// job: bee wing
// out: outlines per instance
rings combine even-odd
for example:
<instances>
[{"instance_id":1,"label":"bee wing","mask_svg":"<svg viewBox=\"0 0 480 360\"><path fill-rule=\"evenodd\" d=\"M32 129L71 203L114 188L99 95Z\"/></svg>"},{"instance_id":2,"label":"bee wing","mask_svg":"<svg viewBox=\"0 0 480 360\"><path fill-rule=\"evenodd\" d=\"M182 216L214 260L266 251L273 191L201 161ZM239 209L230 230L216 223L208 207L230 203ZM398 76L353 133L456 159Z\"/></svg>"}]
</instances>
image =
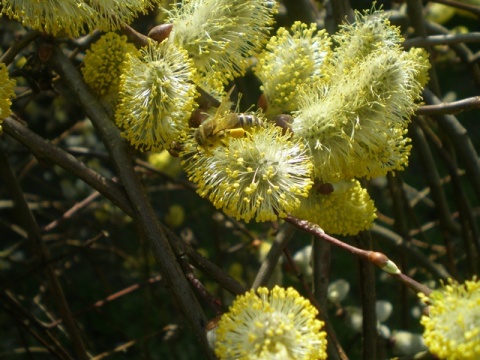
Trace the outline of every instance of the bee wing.
<instances>
[{"instance_id":1,"label":"bee wing","mask_svg":"<svg viewBox=\"0 0 480 360\"><path fill-rule=\"evenodd\" d=\"M222 116L224 113L229 112L233 104L233 103L230 98L231 94L233 91L235 86L233 86L229 91L227 95L223 98L216 112L216 115L214 116Z\"/></svg>"},{"instance_id":2,"label":"bee wing","mask_svg":"<svg viewBox=\"0 0 480 360\"><path fill-rule=\"evenodd\" d=\"M211 132L212 136L215 136L221 133L222 131L236 127L238 124L238 116L234 113L228 112L226 112L220 115L218 113L213 120L212 118L212 122L211 125L213 128Z\"/></svg>"}]
</instances>

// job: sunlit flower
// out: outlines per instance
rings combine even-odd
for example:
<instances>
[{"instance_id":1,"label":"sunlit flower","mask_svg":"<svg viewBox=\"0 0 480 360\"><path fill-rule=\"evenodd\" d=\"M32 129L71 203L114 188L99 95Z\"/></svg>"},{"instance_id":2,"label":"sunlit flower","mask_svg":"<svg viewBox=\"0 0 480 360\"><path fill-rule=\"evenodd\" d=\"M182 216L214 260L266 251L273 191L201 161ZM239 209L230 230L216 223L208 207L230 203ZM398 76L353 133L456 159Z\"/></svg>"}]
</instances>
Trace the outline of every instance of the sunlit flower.
<instances>
[{"instance_id":1,"label":"sunlit flower","mask_svg":"<svg viewBox=\"0 0 480 360\"><path fill-rule=\"evenodd\" d=\"M406 53L394 48L374 51L350 66L349 71L339 76L332 76L331 81L319 87L303 88L299 93L299 110L295 112L292 127L295 135L306 139L313 158L317 178L324 182L333 182L354 177L375 177L384 175L391 171L403 169L407 163L410 150L409 140L405 136L410 117L418 106L415 102L420 96L423 85L428 78L427 73L429 67L428 58L423 50L416 49Z\"/></svg>"},{"instance_id":2,"label":"sunlit flower","mask_svg":"<svg viewBox=\"0 0 480 360\"><path fill-rule=\"evenodd\" d=\"M285 289L276 286L270 291L263 286L256 291L251 290L243 295L237 297L227 313L220 318L216 332L215 353L221 360L238 359L282 359L286 360L293 359L326 359L326 333L321 330L323 322L316 319L318 312L307 299L301 297L297 291L292 288Z\"/></svg>"},{"instance_id":3,"label":"sunlit flower","mask_svg":"<svg viewBox=\"0 0 480 360\"><path fill-rule=\"evenodd\" d=\"M292 212L292 215L309 221L317 224L327 233L331 234L348 235L355 235L364 230L370 229L376 216L376 209L366 190L361 187L360 183L356 180L350 180L333 184L333 192L324 195L313 187L307 199L302 199L300 207Z\"/></svg>"},{"instance_id":4,"label":"sunlit flower","mask_svg":"<svg viewBox=\"0 0 480 360\"><path fill-rule=\"evenodd\" d=\"M434 291L428 296L420 294L421 299L429 305L429 315L422 316L421 323L425 328L423 335L426 344L430 351L441 359L458 360L475 360L480 358L480 283L475 276L471 281L466 281L464 284L460 284L450 278L449 282L440 289Z\"/></svg>"},{"instance_id":5,"label":"sunlit flower","mask_svg":"<svg viewBox=\"0 0 480 360\"><path fill-rule=\"evenodd\" d=\"M162 0L87 0L88 4L94 9L98 17L97 28L104 31L110 31L120 29L124 23L129 24L140 14L146 14L148 10L150 10L156 5L162 3Z\"/></svg>"},{"instance_id":6,"label":"sunlit flower","mask_svg":"<svg viewBox=\"0 0 480 360\"><path fill-rule=\"evenodd\" d=\"M10 17L19 21L25 26L48 33L55 36L58 35L77 36L93 30L97 28L106 31L118 29L124 23L129 23L140 13L144 13L161 0L153 0L149 1L141 0L92 0L88 1L78 0L37 0L33 1L17 0L0 0L1 5L3 5L1 12Z\"/></svg>"},{"instance_id":7,"label":"sunlit flower","mask_svg":"<svg viewBox=\"0 0 480 360\"><path fill-rule=\"evenodd\" d=\"M256 53L268 35L269 27L273 22L273 15L276 11L276 2L271 0L193 0L182 2L182 6L176 6L168 12L167 22L174 24L169 40L186 49L193 59L201 81L210 83L210 88L217 89L218 94L222 92L219 84L224 84L238 76L243 75L248 64L247 58Z\"/></svg>"},{"instance_id":8,"label":"sunlit flower","mask_svg":"<svg viewBox=\"0 0 480 360\"><path fill-rule=\"evenodd\" d=\"M423 49L413 49L408 52L403 51L399 45L402 40L398 28L392 26L380 11L372 14L356 15L356 22L351 25L345 25L333 38L338 45L335 49L325 71L330 72L329 80L319 86L305 86L298 92L299 110L295 111L292 126L295 135L306 139L313 158L315 169L315 176L323 182L333 182L359 177L369 178L384 175L391 171L403 169L407 164L410 151L409 139L405 137L407 126L411 116L418 106L415 101L420 98L422 88L428 80L428 55Z\"/></svg>"},{"instance_id":9,"label":"sunlit flower","mask_svg":"<svg viewBox=\"0 0 480 360\"><path fill-rule=\"evenodd\" d=\"M195 87L192 81L194 74L193 64L185 50L178 48L173 44L165 41L161 43L151 43L141 50L142 58L127 54L120 82L119 102L115 116L117 125L123 130L122 135L129 140L132 145L142 150L169 148L173 142L181 138L188 128L188 119L194 108Z\"/></svg>"},{"instance_id":10,"label":"sunlit flower","mask_svg":"<svg viewBox=\"0 0 480 360\"><path fill-rule=\"evenodd\" d=\"M104 35L87 50L84 60L84 65L81 69L86 83L88 84L95 94L107 102L109 107L113 108L116 103L118 96L120 77L123 64L127 52L139 58L140 54L134 45L127 42L127 37L118 35L112 31Z\"/></svg>"},{"instance_id":11,"label":"sunlit flower","mask_svg":"<svg viewBox=\"0 0 480 360\"><path fill-rule=\"evenodd\" d=\"M365 10L363 14L357 11L355 13L355 18L353 22L340 25L340 30L331 36L337 45L334 50L332 68L337 75L346 73L360 61L373 52L380 50L385 50L400 49L400 44L404 41L399 27L392 26L385 13L381 10Z\"/></svg>"},{"instance_id":12,"label":"sunlit flower","mask_svg":"<svg viewBox=\"0 0 480 360\"><path fill-rule=\"evenodd\" d=\"M300 205L300 197L306 196L312 184L310 177L312 166L303 144L297 140L292 141L288 135L282 135L282 128L270 125L263 127L254 127L247 130L244 137L236 138L227 135L222 140L222 144L206 150L200 148L189 155L185 156L184 167L190 180L198 184L198 193L212 202L216 208L220 208L228 215L248 221L254 218L257 222L272 220L276 220L278 216L282 217Z\"/></svg>"},{"instance_id":13,"label":"sunlit flower","mask_svg":"<svg viewBox=\"0 0 480 360\"><path fill-rule=\"evenodd\" d=\"M77 36L84 32L84 25L91 30L95 27L95 11L83 1L71 0L26 1L24 0L0 0L3 6L2 13L11 18L18 20L24 25L53 35L62 34L73 36Z\"/></svg>"},{"instance_id":14,"label":"sunlit flower","mask_svg":"<svg viewBox=\"0 0 480 360\"><path fill-rule=\"evenodd\" d=\"M15 96L14 89L16 84L15 80L9 78L8 70L3 62L0 62L0 126L1 124L1 119L5 118L11 114L11 106L12 104L11 99Z\"/></svg>"},{"instance_id":15,"label":"sunlit flower","mask_svg":"<svg viewBox=\"0 0 480 360\"><path fill-rule=\"evenodd\" d=\"M311 86L313 84L317 84L326 76L323 65L331 51L330 48L331 42L325 30L317 31L316 24L307 25L296 21L292 26L290 31L284 28L279 28L276 35L270 38L265 50L261 54L254 70L256 75L262 82L262 89L268 101L267 113L274 115L282 113L288 113L298 108L297 99L297 89L299 85Z\"/></svg>"},{"instance_id":16,"label":"sunlit flower","mask_svg":"<svg viewBox=\"0 0 480 360\"><path fill-rule=\"evenodd\" d=\"M127 37L118 35L112 31L104 35L87 50L84 59L84 64L82 71L85 81L96 94L102 96L111 91L118 91L119 80L121 73L121 67L124 59L127 53L139 56L135 46L127 42Z\"/></svg>"}]
</instances>

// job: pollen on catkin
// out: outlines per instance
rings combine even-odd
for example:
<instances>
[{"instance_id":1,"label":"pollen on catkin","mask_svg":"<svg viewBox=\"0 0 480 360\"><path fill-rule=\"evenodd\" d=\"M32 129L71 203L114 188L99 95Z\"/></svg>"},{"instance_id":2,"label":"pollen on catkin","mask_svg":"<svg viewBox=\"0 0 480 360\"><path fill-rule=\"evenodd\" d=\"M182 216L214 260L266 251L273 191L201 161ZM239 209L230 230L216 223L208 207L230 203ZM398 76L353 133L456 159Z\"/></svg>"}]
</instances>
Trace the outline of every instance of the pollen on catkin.
<instances>
[{"instance_id":1,"label":"pollen on catkin","mask_svg":"<svg viewBox=\"0 0 480 360\"><path fill-rule=\"evenodd\" d=\"M310 360L326 359L326 333L322 330L323 322L315 318L318 312L307 299L303 298L294 288L282 288L276 285L271 291L264 287L253 290L237 297L227 313L223 314L219 321L216 331L215 350L216 355L222 360L245 359L265 360L276 359L293 360L295 359Z\"/></svg>"},{"instance_id":2,"label":"pollen on catkin","mask_svg":"<svg viewBox=\"0 0 480 360\"><path fill-rule=\"evenodd\" d=\"M222 85L227 83L235 77L243 75L249 63L248 58L258 52L260 47L266 40L270 26L273 22L273 15L276 11L276 2L271 0L193 0L182 2L181 6L176 6L168 11L167 22L174 25L169 40L186 49L193 60L198 71L198 81L219 94L223 92Z\"/></svg>"},{"instance_id":3,"label":"pollen on catkin","mask_svg":"<svg viewBox=\"0 0 480 360\"><path fill-rule=\"evenodd\" d=\"M161 43L150 42L148 46L141 49L141 58L127 53L120 81L119 90L119 100L115 116L116 123L123 130L122 134L132 145L141 150L152 150L169 149L175 141L179 141L184 135L188 128L188 119L195 107L194 98L196 94L195 86L192 81L195 75L193 64L186 51L169 42L165 41Z\"/></svg>"},{"instance_id":4,"label":"pollen on catkin","mask_svg":"<svg viewBox=\"0 0 480 360\"><path fill-rule=\"evenodd\" d=\"M10 79L8 71L6 65L2 62L0 62L0 126L3 118L5 118L11 114L11 107L12 103L11 99L15 96L14 90L16 83L14 79Z\"/></svg>"},{"instance_id":5,"label":"pollen on catkin","mask_svg":"<svg viewBox=\"0 0 480 360\"><path fill-rule=\"evenodd\" d=\"M120 77L124 61L127 53L137 57L141 55L134 45L127 42L127 37L119 35L113 32L110 32L104 35L87 50L84 60L84 65L81 69L85 81L96 95L107 102L110 108L114 108L118 97Z\"/></svg>"},{"instance_id":6,"label":"pollen on catkin","mask_svg":"<svg viewBox=\"0 0 480 360\"><path fill-rule=\"evenodd\" d=\"M12 0L1 0L2 9L1 12L7 16L20 22L25 26L50 34L54 36L58 35L77 36L84 32L84 26L92 30L95 26L95 11L83 1L79 2L75 0L60 0L38 1Z\"/></svg>"},{"instance_id":7,"label":"pollen on catkin","mask_svg":"<svg viewBox=\"0 0 480 360\"><path fill-rule=\"evenodd\" d=\"M301 200L301 206L293 211L292 215L312 222L320 226L326 233L342 235L355 235L362 231L367 230L371 228L376 217L376 209L366 189L362 188L358 180L349 180L332 184L334 190L330 193L324 194L318 191L315 186L311 189L308 197Z\"/></svg>"},{"instance_id":8,"label":"pollen on catkin","mask_svg":"<svg viewBox=\"0 0 480 360\"><path fill-rule=\"evenodd\" d=\"M10 18L18 20L24 25L49 34L55 36L78 36L97 29L108 31L119 29L125 23L129 23L140 13L144 13L154 5L160 2L160 0L92 0L88 1L78 0L47 0L39 1L11 0L0 0L0 4L2 5L1 12Z\"/></svg>"},{"instance_id":9,"label":"pollen on catkin","mask_svg":"<svg viewBox=\"0 0 480 360\"><path fill-rule=\"evenodd\" d=\"M419 294L422 301L429 305L429 314L421 317L421 324L425 327L423 337L430 352L442 359L457 360L475 360L480 358L480 283L475 276L473 279L462 284L451 279L439 289L433 291L428 297L424 294Z\"/></svg>"},{"instance_id":10,"label":"pollen on catkin","mask_svg":"<svg viewBox=\"0 0 480 360\"><path fill-rule=\"evenodd\" d=\"M333 54L331 65L332 70L337 76L348 73L351 67L354 67L358 61L364 58L373 52L380 50L390 50L394 49L399 50L404 39L401 35L400 28L392 25L388 19L386 14L381 10L366 10L362 13L357 11L355 13L355 18L353 22L340 25L339 31L332 35L333 40L336 45Z\"/></svg>"},{"instance_id":11,"label":"pollen on catkin","mask_svg":"<svg viewBox=\"0 0 480 360\"><path fill-rule=\"evenodd\" d=\"M312 184L311 178L312 165L302 142L298 140L291 140L288 135L282 135L282 129L271 124L264 127L254 127L245 132L245 137L237 138L226 136L222 139L222 144L207 150L199 148L194 144L189 147L198 150L185 154L183 162L184 168L190 180L199 185L197 191L201 196L210 200L216 208L221 209L228 215L247 221L254 219L258 222L274 220L285 215L300 205L300 197L306 197Z\"/></svg>"},{"instance_id":12,"label":"pollen on catkin","mask_svg":"<svg viewBox=\"0 0 480 360\"><path fill-rule=\"evenodd\" d=\"M257 76L262 82L261 89L268 100L267 115L275 115L283 113L288 113L298 108L297 90L300 85L310 86L317 85L329 75L324 72L326 62L331 52L330 48L331 42L325 30L318 31L316 24L308 25L297 21L292 26L289 32L286 28L279 28L275 36L271 37L264 50L260 55L254 71Z\"/></svg>"},{"instance_id":13,"label":"pollen on catkin","mask_svg":"<svg viewBox=\"0 0 480 360\"><path fill-rule=\"evenodd\" d=\"M130 24L139 14L145 14L155 6L161 4L163 0L89 0L88 4L93 8L96 13L98 18L97 23L97 28L104 31L110 31L120 29L125 24Z\"/></svg>"},{"instance_id":14,"label":"pollen on catkin","mask_svg":"<svg viewBox=\"0 0 480 360\"><path fill-rule=\"evenodd\" d=\"M302 87L298 93L299 107L293 114L292 128L295 135L305 139L311 152L315 168L315 176L323 182L334 182L359 177L371 178L384 175L391 171L403 169L407 164L410 151L409 139L405 137L410 117L418 106L416 102L420 97L421 91L428 78L429 61L425 50L416 49L406 52L393 42L396 30L381 29L390 26L386 21L374 22L369 20L362 28L368 34L368 26L373 26L371 33L383 33L386 38L385 44L377 49L373 46L368 52L357 51L352 53L358 56L347 66L343 66L342 72L335 67L341 56L347 56L348 52L341 47L350 47L355 40L355 36L351 35L351 42L341 42L333 57L332 64L334 69L329 81L319 86ZM366 35L356 31L358 38Z\"/></svg>"}]
</instances>

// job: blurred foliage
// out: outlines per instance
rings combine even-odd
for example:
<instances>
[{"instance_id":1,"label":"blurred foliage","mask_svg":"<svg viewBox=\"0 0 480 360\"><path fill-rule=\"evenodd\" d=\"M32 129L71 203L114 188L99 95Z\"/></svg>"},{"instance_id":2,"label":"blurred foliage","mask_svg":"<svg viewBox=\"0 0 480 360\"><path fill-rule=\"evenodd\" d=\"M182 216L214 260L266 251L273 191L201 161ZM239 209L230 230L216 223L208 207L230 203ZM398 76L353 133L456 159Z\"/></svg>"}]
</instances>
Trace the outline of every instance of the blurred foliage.
<instances>
[{"instance_id":1,"label":"blurred foliage","mask_svg":"<svg viewBox=\"0 0 480 360\"><path fill-rule=\"evenodd\" d=\"M151 250L139 231L137 222L77 177L28 149L4 132L0 139L0 145L14 171L49 252L48 264L52 265L90 356L95 359L197 359L202 357L198 343L179 306L164 283ZM428 137L425 143L432 153L432 159L424 159L422 152L422 136L413 136L413 150L407 170L388 177L375 179L366 184L379 212L376 224L390 233L373 230L373 249L384 253L408 275L421 283L435 287L442 276L448 274L461 282L479 273L479 245L478 220L480 192L466 171L464 160L452 142L452 134L439 127L435 116L422 115L422 122L413 121L415 129L431 130L452 162L459 181L455 182L442 154ZM244 224L229 218L215 210L209 202L198 197L194 188L178 170L177 158L132 151L137 171L142 180L158 219L210 261L247 287L251 285L280 225L276 223ZM46 260L32 245L20 220L22 216L14 206L12 194L4 178L6 171L4 167L0 171L0 302L4 311L0 313L0 359L53 359L43 342L58 341L71 357L59 354L59 358L75 358L69 336L60 320L57 304L51 292ZM49 63L39 59L39 52L46 46L63 46L79 67L88 45L99 36L95 33L81 39L63 39L54 45L49 38L40 36L26 46L15 58L8 70L18 83L12 111L33 132L74 156L103 177L114 178L116 174L104 144L72 93L58 80ZM463 33L477 36L476 40L463 44L429 46L438 81L440 98L451 101L477 96L480 86L477 76L480 26L477 19L458 11L438 27L426 27L454 34L461 28ZM380 301L377 358L390 358L402 351L415 352L423 350L411 337L423 331L419 323L422 307L415 294L387 274L375 271L376 299ZM362 335L361 330L362 284L357 258L341 249L332 248L328 282L336 287L329 292L328 313L337 337L350 359L362 359ZM0 56L4 54L26 30L17 22L0 17ZM258 101L259 81L250 73L234 82L243 95L242 104L245 108ZM455 114L475 148L479 149L478 109ZM194 270L195 276L226 309L234 297L207 274ZM307 2L284 1L275 26L288 26L296 20L292 14L308 10ZM275 276L276 281L305 293L301 281L288 261L284 260ZM447 201L447 214L440 209L425 171L430 160L442 181L439 189ZM288 245L288 252L293 255L312 243L311 236L297 229ZM404 3L384 1L384 9L393 11L392 22L409 23ZM145 34L163 15L155 11L136 20L132 27ZM317 3L318 24L322 28L332 9ZM207 299L199 299L208 319L217 315ZM405 38L415 38L412 26L402 28ZM342 238L345 242L358 246L358 238ZM303 255L302 269L308 269L309 259ZM396 340L397 334L411 336L403 342ZM363 1L358 7L371 8L371 1ZM431 11L434 4L428 4L424 10ZM467 60L461 51L470 51Z\"/></svg>"}]
</instances>

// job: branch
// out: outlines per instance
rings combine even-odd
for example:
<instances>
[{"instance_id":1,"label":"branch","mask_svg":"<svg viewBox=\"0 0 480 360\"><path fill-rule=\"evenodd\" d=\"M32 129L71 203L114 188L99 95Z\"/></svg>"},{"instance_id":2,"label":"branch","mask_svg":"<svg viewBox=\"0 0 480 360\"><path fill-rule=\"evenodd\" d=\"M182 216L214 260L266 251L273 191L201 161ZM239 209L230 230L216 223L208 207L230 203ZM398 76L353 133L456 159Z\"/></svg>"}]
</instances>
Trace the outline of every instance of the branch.
<instances>
[{"instance_id":1,"label":"branch","mask_svg":"<svg viewBox=\"0 0 480 360\"><path fill-rule=\"evenodd\" d=\"M472 74L472 77L478 87L480 84L480 69L478 65L474 61L474 56L469 48L463 43L459 43L457 44L450 44L451 49L455 51L456 55L468 66ZM425 24L428 34L434 34L451 35L448 29L439 24L426 21Z\"/></svg>"},{"instance_id":2,"label":"branch","mask_svg":"<svg viewBox=\"0 0 480 360\"><path fill-rule=\"evenodd\" d=\"M331 236L326 234L319 226L308 221L297 218L291 215L289 215L283 219L306 232L311 234L318 238L353 254L361 258L370 262L400 281L416 292L421 292L427 295L431 293L431 289L421 284L401 273L401 272L395 264L383 254L379 252L369 251L357 248Z\"/></svg>"},{"instance_id":3,"label":"branch","mask_svg":"<svg viewBox=\"0 0 480 360\"><path fill-rule=\"evenodd\" d=\"M96 128L112 158L119 177L125 188L128 197L133 207L135 221L137 221L153 251L158 264L168 286L172 289L173 295L185 314L199 341L205 354L210 358L214 358L212 351L209 347L204 330L206 323L206 318L195 296L178 263L162 227L143 189L141 182L134 170L125 140L121 138L119 131L108 116L103 107L89 91L78 71L57 47L52 56L52 65L75 95Z\"/></svg>"},{"instance_id":4,"label":"branch","mask_svg":"<svg viewBox=\"0 0 480 360\"><path fill-rule=\"evenodd\" d=\"M261 286L267 286L276 266L277 266L279 259L292 236L294 232L295 228L289 224L284 224L281 229L276 236L274 241L265 259L262 263L253 282L252 287L254 290Z\"/></svg>"},{"instance_id":5,"label":"branch","mask_svg":"<svg viewBox=\"0 0 480 360\"><path fill-rule=\"evenodd\" d=\"M109 179L105 178L89 168L84 163L65 151L59 148L54 146L24 126L19 122L10 117L4 120L3 125L4 132L20 142L39 158L46 162L53 163L61 167L76 177L82 180L110 200L126 214L133 217L134 211L123 189L116 183ZM247 289L228 275L217 266L205 258L190 246L186 244L165 226L162 225L167 234L169 240L171 244L181 244L176 246L172 245L176 256L181 256L185 251L195 267L216 281L228 291L235 295L243 294Z\"/></svg>"},{"instance_id":6,"label":"branch","mask_svg":"<svg viewBox=\"0 0 480 360\"><path fill-rule=\"evenodd\" d=\"M458 155L458 157L463 162L469 180L478 199L480 199L480 163L479 158L466 129L461 124L455 116L451 115L439 115L434 117L438 124L445 134L451 141ZM440 101L430 90L426 89L423 92L423 96L426 103L430 105L436 105L440 104Z\"/></svg>"},{"instance_id":7,"label":"branch","mask_svg":"<svg viewBox=\"0 0 480 360\"><path fill-rule=\"evenodd\" d=\"M423 172L431 191L431 194L435 203L435 207L437 215L440 221L440 226L446 231L456 234L460 233L461 229L458 223L454 221L450 210L449 205L438 169L436 165L436 161L424 136L420 129L415 124L411 124L409 133L416 148L417 148Z\"/></svg>"},{"instance_id":8,"label":"branch","mask_svg":"<svg viewBox=\"0 0 480 360\"><path fill-rule=\"evenodd\" d=\"M480 42L480 32L472 32L464 34L453 34L437 35L433 35L425 37L418 37L407 39L403 42L403 47L407 49L414 47L425 47L437 45L446 45L463 43L472 42Z\"/></svg>"},{"instance_id":9,"label":"branch","mask_svg":"<svg viewBox=\"0 0 480 360\"><path fill-rule=\"evenodd\" d=\"M99 191L127 214L133 217L133 210L127 197L123 189L115 182L100 175L88 167L72 155L59 148L52 145L41 137L31 131L20 122L12 117L4 118L2 125L4 132L17 140L30 150L37 158L49 163L53 163L61 167L73 175L81 179L93 188Z\"/></svg>"},{"instance_id":10,"label":"branch","mask_svg":"<svg viewBox=\"0 0 480 360\"><path fill-rule=\"evenodd\" d=\"M74 360L50 332L47 328L40 323L36 317L35 317L26 309L7 291L0 291L0 301L2 306L7 314L20 324L21 327L43 345L51 355L57 359L64 360Z\"/></svg>"},{"instance_id":11,"label":"branch","mask_svg":"<svg viewBox=\"0 0 480 360\"><path fill-rule=\"evenodd\" d=\"M363 338L362 349L363 360L376 359L377 341L377 327L376 304L376 297L375 274L374 269L370 261L363 259L359 259L359 275L361 290L362 314L362 334ZM370 233L364 231L355 237L358 245L368 249L372 249L372 241Z\"/></svg>"},{"instance_id":12,"label":"branch","mask_svg":"<svg viewBox=\"0 0 480 360\"><path fill-rule=\"evenodd\" d=\"M437 104L433 105L424 105L418 108L416 112L417 115L424 115L431 116L435 115L456 114L465 111L480 108L480 96L473 97L467 98L461 100L448 103L441 102Z\"/></svg>"},{"instance_id":13,"label":"branch","mask_svg":"<svg viewBox=\"0 0 480 360\"><path fill-rule=\"evenodd\" d=\"M13 42L12 46L0 57L0 61L7 65L11 63L17 54L24 49L27 45L38 37L42 34L38 31L34 30L27 33L23 36Z\"/></svg>"},{"instance_id":14,"label":"branch","mask_svg":"<svg viewBox=\"0 0 480 360\"><path fill-rule=\"evenodd\" d=\"M371 230L373 237L380 242L386 242L396 247L397 249L406 254L411 258L420 266L431 273L438 279L447 279L451 276L445 268L440 264L435 264L427 257L415 246L410 243L405 243L400 235L378 224L375 224Z\"/></svg>"},{"instance_id":15,"label":"branch","mask_svg":"<svg viewBox=\"0 0 480 360\"><path fill-rule=\"evenodd\" d=\"M51 257L50 253L42 238L40 230L33 214L28 205L15 174L8 161L3 149L0 149L0 165L8 191L15 203L15 206L18 212L18 219L27 231L32 250L44 261L48 262ZM75 353L78 358L87 360L89 357L79 330L74 319L60 283L52 264L48 264L43 268L52 297L65 324L66 331L72 343Z\"/></svg>"},{"instance_id":16,"label":"branch","mask_svg":"<svg viewBox=\"0 0 480 360\"><path fill-rule=\"evenodd\" d=\"M431 0L431 2L434 2L442 4L453 7L470 12L477 16L479 19L480 17L480 7L463 3L457 1L449 0Z\"/></svg>"},{"instance_id":17,"label":"branch","mask_svg":"<svg viewBox=\"0 0 480 360\"><path fill-rule=\"evenodd\" d=\"M416 35L422 37L427 37L427 30L424 19L424 11L422 1L418 0L406 0L407 6L407 10L409 17L410 26L413 27ZM429 85L437 95L440 93L440 87L434 61L431 61L431 67L429 71L429 76L430 78ZM431 46L426 48L430 55L430 59L432 60L432 55Z\"/></svg>"}]
</instances>

